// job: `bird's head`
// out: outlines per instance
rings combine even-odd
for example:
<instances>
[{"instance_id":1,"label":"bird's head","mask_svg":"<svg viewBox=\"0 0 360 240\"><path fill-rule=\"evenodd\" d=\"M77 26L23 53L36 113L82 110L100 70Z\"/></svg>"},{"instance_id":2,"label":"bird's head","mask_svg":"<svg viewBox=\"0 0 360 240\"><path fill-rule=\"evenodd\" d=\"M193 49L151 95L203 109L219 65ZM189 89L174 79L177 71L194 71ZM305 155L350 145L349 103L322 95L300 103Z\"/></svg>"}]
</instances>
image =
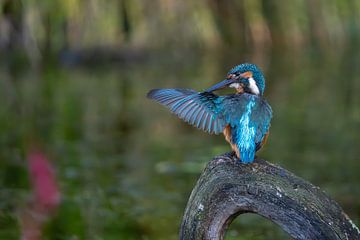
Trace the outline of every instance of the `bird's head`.
<instances>
[{"instance_id":1,"label":"bird's head","mask_svg":"<svg viewBox=\"0 0 360 240\"><path fill-rule=\"evenodd\" d=\"M206 92L211 92L227 87L234 88L240 93L245 92L256 95L263 95L265 87L265 79L260 69L254 64L245 63L236 66L229 71L226 79L219 83L213 86L206 90Z\"/></svg>"}]
</instances>

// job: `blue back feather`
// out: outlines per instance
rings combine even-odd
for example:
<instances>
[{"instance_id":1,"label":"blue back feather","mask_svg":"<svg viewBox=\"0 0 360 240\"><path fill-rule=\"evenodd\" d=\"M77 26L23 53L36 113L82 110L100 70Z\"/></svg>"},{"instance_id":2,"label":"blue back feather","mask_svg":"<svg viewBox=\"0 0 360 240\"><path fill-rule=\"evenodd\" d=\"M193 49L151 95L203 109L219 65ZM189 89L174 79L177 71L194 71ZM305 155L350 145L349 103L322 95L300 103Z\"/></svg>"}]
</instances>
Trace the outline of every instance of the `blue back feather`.
<instances>
[{"instance_id":1,"label":"blue back feather","mask_svg":"<svg viewBox=\"0 0 360 240\"><path fill-rule=\"evenodd\" d=\"M223 113L226 118L226 122L231 126L232 142L236 144L239 148L242 162L252 162L254 158L257 146L260 145L270 126L270 121L272 117L272 111L270 106L263 97L246 93L238 94L224 96L223 105Z\"/></svg>"}]
</instances>

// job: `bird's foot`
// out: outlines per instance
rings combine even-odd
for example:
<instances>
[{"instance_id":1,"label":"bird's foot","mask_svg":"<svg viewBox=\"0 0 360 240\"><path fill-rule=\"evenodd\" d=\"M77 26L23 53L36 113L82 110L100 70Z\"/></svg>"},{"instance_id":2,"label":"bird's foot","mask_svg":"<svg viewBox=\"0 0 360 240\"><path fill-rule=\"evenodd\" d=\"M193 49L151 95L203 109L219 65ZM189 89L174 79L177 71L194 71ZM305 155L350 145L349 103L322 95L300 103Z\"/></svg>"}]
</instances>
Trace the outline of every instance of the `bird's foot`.
<instances>
[{"instance_id":1,"label":"bird's foot","mask_svg":"<svg viewBox=\"0 0 360 240\"><path fill-rule=\"evenodd\" d=\"M230 151L232 152L228 152L224 154L225 156L235 161L239 161L240 160L237 155L235 151Z\"/></svg>"}]
</instances>

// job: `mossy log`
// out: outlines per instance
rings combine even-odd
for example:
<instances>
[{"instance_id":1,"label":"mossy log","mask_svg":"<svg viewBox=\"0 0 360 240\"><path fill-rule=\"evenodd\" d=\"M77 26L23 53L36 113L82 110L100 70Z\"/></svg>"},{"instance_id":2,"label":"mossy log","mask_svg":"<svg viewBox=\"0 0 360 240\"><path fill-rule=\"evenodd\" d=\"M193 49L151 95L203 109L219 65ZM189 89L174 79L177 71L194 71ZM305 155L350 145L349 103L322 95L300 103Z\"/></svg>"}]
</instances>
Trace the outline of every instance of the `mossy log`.
<instances>
[{"instance_id":1,"label":"mossy log","mask_svg":"<svg viewBox=\"0 0 360 240\"><path fill-rule=\"evenodd\" d=\"M180 240L212 240L223 239L225 231L235 217L243 213L253 213L258 214L276 223L293 238L302 240L317 239L337 240L342 239L360 239L359 229L354 225L338 204L317 187L282 168L257 158L252 164L242 164L231 154L226 154L215 158L207 165L191 194L185 211L180 231Z\"/></svg>"}]
</instances>

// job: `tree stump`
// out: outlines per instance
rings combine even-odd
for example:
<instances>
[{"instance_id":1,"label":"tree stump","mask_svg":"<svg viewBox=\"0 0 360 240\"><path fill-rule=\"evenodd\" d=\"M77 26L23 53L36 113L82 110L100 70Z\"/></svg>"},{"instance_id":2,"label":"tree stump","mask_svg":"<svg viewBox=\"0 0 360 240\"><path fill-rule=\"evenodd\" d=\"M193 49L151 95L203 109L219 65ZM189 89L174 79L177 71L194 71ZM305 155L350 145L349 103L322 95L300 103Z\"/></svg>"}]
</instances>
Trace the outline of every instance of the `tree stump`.
<instances>
[{"instance_id":1,"label":"tree stump","mask_svg":"<svg viewBox=\"0 0 360 240\"><path fill-rule=\"evenodd\" d=\"M208 164L197 183L190 196L184 215L180 231L180 240L214 240L223 239L225 231L234 218L240 214L247 213L256 213L272 221L277 224L294 239L304 240L315 239L325 239L330 240L347 239L351 240L360 239L360 231L343 211L338 204L317 187L280 167L269 163L261 159L257 159L251 164L242 164L231 154L226 154L215 158Z\"/></svg>"}]
</instances>

